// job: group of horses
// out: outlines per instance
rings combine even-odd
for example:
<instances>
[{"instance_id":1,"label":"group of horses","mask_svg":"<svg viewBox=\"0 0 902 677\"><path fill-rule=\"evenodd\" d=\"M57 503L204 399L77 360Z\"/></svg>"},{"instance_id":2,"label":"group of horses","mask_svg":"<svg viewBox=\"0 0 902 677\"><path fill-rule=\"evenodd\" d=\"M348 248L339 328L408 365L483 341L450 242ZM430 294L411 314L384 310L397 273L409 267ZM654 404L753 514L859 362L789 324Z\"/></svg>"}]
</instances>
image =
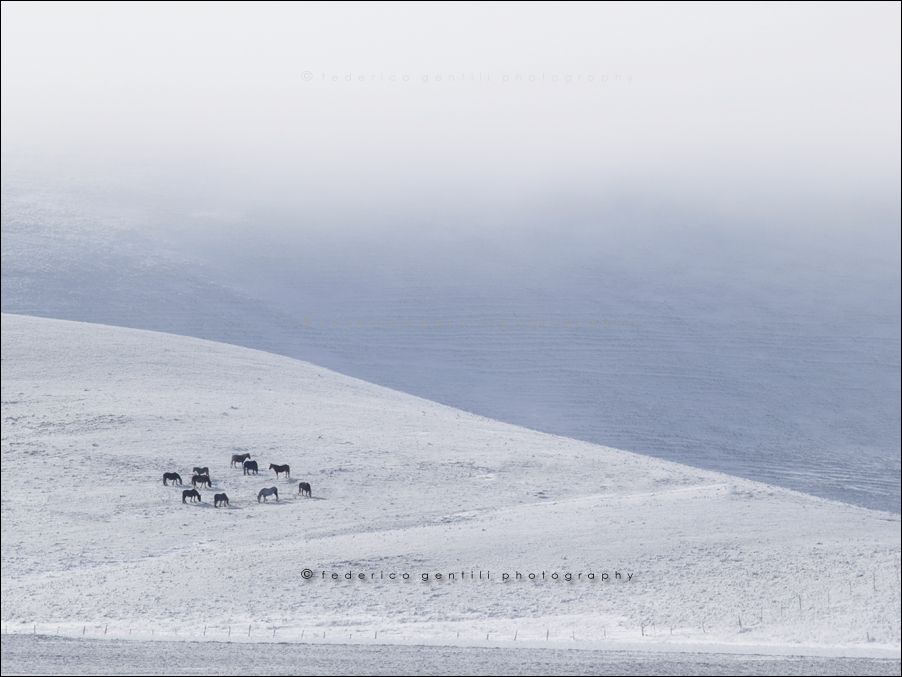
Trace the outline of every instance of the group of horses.
<instances>
[{"instance_id":1,"label":"group of horses","mask_svg":"<svg viewBox=\"0 0 902 677\"><path fill-rule=\"evenodd\" d=\"M212 488L212 484L208 467L194 467L191 483L194 488L183 490L182 495L182 502L201 502L201 495L197 490L197 486ZM241 465L244 475L258 474L258 465L256 461L250 460L250 453L232 455L231 468ZM174 485L182 485L182 478L177 472L168 472L163 475L163 486L168 486L170 481ZM277 501L279 500L277 487L261 489L258 495L258 502L266 502L267 497L274 496ZM290 468L288 464L282 465L270 464L269 469L275 470L277 478L284 472L286 478L290 478ZM225 493L214 495L214 507L229 506L229 500ZM310 484L302 481L299 485L298 494L312 497Z\"/></svg>"},{"instance_id":2,"label":"group of horses","mask_svg":"<svg viewBox=\"0 0 902 677\"><path fill-rule=\"evenodd\" d=\"M182 491L182 502L186 504L186 499L190 499L193 502L201 502L201 494L195 489L191 489ZM214 495L214 507L218 507L221 505L229 506L229 499L225 493L224 493Z\"/></svg>"},{"instance_id":3,"label":"group of horses","mask_svg":"<svg viewBox=\"0 0 902 677\"><path fill-rule=\"evenodd\" d=\"M193 467L194 474L191 481L193 487L206 485L209 489L212 485L209 475L209 467ZM168 481L172 481L175 484L182 485L182 477L177 473L173 472L171 473L164 473L163 480L164 486L168 486Z\"/></svg>"}]
</instances>

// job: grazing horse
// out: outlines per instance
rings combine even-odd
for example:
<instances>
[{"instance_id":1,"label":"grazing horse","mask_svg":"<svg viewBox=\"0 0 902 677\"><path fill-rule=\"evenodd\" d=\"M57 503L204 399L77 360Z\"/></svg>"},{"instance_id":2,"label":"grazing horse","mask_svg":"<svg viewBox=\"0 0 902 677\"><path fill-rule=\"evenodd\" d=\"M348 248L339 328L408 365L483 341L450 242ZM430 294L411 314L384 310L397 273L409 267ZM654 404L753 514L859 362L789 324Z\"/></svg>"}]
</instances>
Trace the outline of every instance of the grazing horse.
<instances>
[{"instance_id":1,"label":"grazing horse","mask_svg":"<svg viewBox=\"0 0 902 677\"><path fill-rule=\"evenodd\" d=\"M277 487L273 487L266 489L268 488L261 489L258 495L258 504L261 499L261 497L265 503L267 496L274 496L278 502L278 492Z\"/></svg>"},{"instance_id":2,"label":"grazing horse","mask_svg":"<svg viewBox=\"0 0 902 677\"><path fill-rule=\"evenodd\" d=\"M256 475L258 472L258 465L256 461L244 461L243 467L244 469L244 474L247 475L252 472Z\"/></svg>"},{"instance_id":3,"label":"grazing horse","mask_svg":"<svg viewBox=\"0 0 902 677\"><path fill-rule=\"evenodd\" d=\"M218 507L222 502L225 506L229 506L229 500L225 492L220 494L215 494L214 499L214 507Z\"/></svg>"},{"instance_id":4,"label":"grazing horse","mask_svg":"<svg viewBox=\"0 0 902 677\"><path fill-rule=\"evenodd\" d=\"M280 473L285 473L286 477L290 477L290 468L288 464L282 465L278 465L270 464L269 468L275 470L277 475L277 480Z\"/></svg>"},{"instance_id":5,"label":"grazing horse","mask_svg":"<svg viewBox=\"0 0 902 677\"><path fill-rule=\"evenodd\" d=\"M196 487L199 485L204 486L205 484L208 488L212 488L212 484L210 479L208 475L196 475L192 477L192 486Z\"/></svg>"},{"instance_id":6,"label":"grazing horse","mask_svg":"<svg viewBox=\"0 0 902 677\"><path fill-rule=\"evenodd\" d=\"M299 495L306 495L307 497L311 497L311 487L309 483L305 482L299 482Z\"/></svg>"},{"instance_id":7,"label":"grazing horse","mask_svg":"<svg viewBox=\"0 0 902 677\"><path fill-rule=\"evenodd\" d=\"M193 471L195 475L205 475L209 476L209 468L207 467L195 467L194 466Z\"/></svg>"},{"instance_id":8,"label":"grazing horse","mask_svg":"<svg viewBox=\"0 0 902 677\"><path fill-rule=\"evenodd\" d=\"M236 467L236 464L241 464L251 457L250 453L246 453L244 454L236 454L232 456L231 467Z\"/></svg>"},{"instance_id":9,"label":"grazing horse","mask_svg":"<svg viewBox=\"0 0 902 677\"><path fill-rule=\"evenodd\" d=\"M182 480L179 474L174 472L172 473L164 473L163 480L164 486L168 486L167 481L173 481L174 485L176 483L180 485L182 484Z\"/></svg>"},{"instance_id":10,"label":"grazing horse","mask_svg":"<svg viewBox=\"0 0 902 677\"><path fill-rule=\"evenodd\" d=\"M201 497L198 491L194 489L188 490L183 490L183 503L186 503L186 499L190 498L192 502L201 502Z\"/></svg>"}]
</instances>

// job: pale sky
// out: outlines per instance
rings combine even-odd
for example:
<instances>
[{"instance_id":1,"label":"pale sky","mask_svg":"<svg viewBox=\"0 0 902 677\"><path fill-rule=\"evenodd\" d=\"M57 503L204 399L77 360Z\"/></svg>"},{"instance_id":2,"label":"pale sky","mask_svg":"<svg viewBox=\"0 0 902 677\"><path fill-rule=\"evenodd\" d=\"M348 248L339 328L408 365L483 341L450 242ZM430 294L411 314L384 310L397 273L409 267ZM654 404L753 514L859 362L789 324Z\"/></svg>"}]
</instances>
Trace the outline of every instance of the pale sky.
<instances>
[{"instance_id":1,"label":"pale sky","mask_svg":"<svg viewBox=\"0 0 902 677\"><path fill-rule=\"evenodd\" d=\"M2 140L4 159L34 155L79 157L180 168L188 175L230 176L251 186L314 184L327 191L392 192L399 195L472 190L531 194L543 190L654 191L706 200L804 194L864 193L898 200L900 169L900 3L659 4L454 4L208 4L2 3Z\"/></svg>"}]
</instances>

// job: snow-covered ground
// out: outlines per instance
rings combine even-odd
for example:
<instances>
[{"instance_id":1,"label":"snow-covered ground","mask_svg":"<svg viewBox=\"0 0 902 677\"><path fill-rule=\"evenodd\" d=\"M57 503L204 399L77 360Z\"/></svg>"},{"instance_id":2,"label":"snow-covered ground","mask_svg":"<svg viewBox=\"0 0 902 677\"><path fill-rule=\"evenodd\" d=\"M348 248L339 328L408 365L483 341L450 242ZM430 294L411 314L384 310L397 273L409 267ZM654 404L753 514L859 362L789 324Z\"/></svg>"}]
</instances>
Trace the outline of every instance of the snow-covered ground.
<instances>
[{"instance_id":1,"label":"snow-covered ground","mask_svg":"<svg viewBox=\"0 0 902 677\"><path fill-rule=\"evenodd\" d=\"M386 675L743 675L890 675L899 673L899 659L748 655L518 648L403 645L303 643L219 642L88 640L24 634L2 636L3 674L212 674L249 675L270 674L340 675L351 674Z\"/></svg>"},{"instance_id":2,"label":"snow-covered ground","mask_svg":"<svg viewBox=\"0 0 902 677\"><path fill-rule=\"evenodd\" d=\"M900 515L856 507L763 484L501 423L277 355L191 338L138 330L2 314L2 630L74 637L527 646L898 657L900 644ZM194 466L209 466L213 483L200 504L182 504L182 487L163 486L163 472L179 472L187 484ZM230 466L231 454L246 452L260 464L260 475L248 476ZM260 488L278 486L281 501L257 502ZM291 479L277 478L268 464L291 464ZM229 508L213 508L213 494L228 493ZM312 498L297 496L301 479L312 484Z\"/></svg>"}]
</instances>

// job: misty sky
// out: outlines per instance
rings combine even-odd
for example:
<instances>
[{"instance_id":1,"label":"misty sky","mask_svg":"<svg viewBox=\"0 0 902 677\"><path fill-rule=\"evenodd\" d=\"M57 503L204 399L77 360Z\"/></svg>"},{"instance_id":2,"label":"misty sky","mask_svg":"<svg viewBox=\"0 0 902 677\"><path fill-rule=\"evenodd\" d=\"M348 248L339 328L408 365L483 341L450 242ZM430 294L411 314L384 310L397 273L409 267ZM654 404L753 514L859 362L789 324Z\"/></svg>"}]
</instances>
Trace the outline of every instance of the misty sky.
<instances>
[{"instance_id":1,"label":"misty sky","mask_svg":"<svg viewBox=\"0 0 902 677\"><path fill-rule=\"evenodd\" d=\"M349 203L377 198L413 200L436 194L449 201L469 195L517 197L537 192L606 195L638 190L741 210L761 203L840 195L898 200L900 173L900 7L899 3L811 4L288 4L54 4L2 3L2 144L5 159L30 156L82 158L126 166L156 166L181 177L289 200L323 196Z\"/></svg>"}]
</instances>

